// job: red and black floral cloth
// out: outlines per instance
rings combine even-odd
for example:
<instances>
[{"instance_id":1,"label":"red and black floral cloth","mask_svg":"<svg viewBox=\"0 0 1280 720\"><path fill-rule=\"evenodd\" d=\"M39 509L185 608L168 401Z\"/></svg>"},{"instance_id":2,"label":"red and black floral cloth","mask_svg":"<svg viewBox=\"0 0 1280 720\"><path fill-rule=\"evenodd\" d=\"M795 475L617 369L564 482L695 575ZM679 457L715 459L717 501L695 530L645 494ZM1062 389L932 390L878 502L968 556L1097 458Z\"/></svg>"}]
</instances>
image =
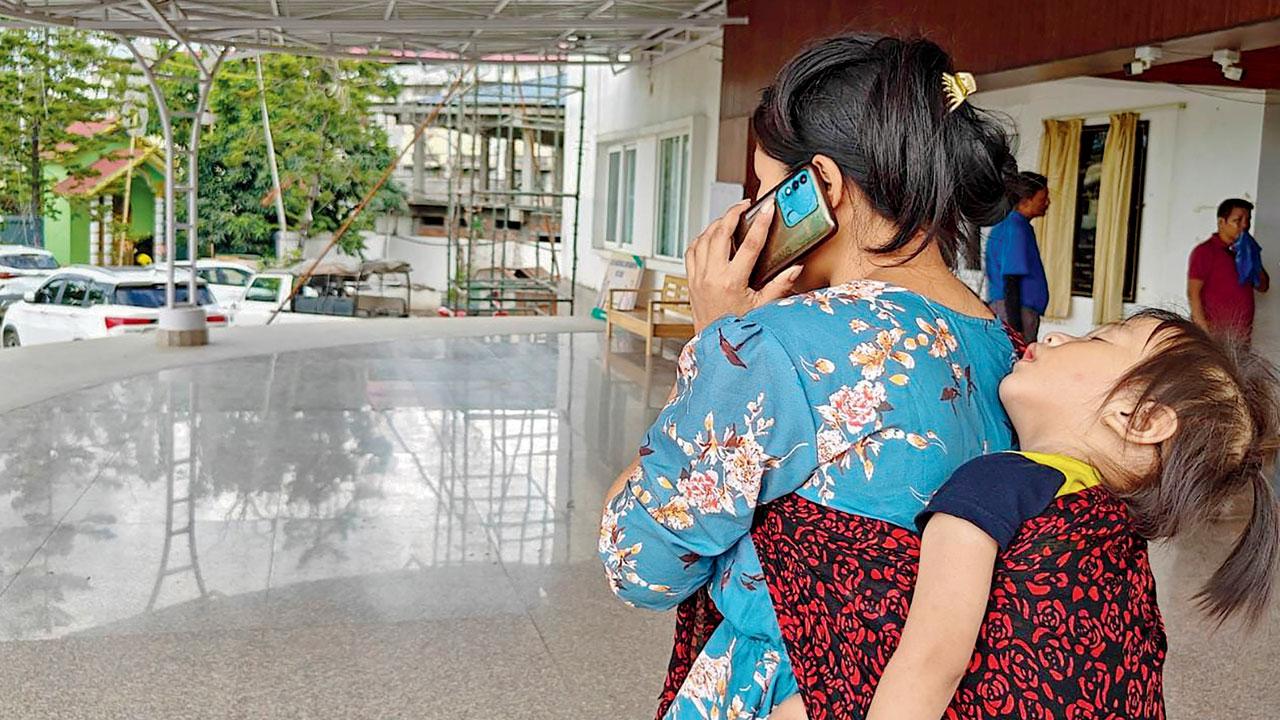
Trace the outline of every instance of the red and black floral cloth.
<instances>
[{"instance_id":1,"label":"red and black floral cloth","mask_svg":"<svg viewBox=\"0 0 1280 720\"><path fill-rule=\"evenodd\" d=\"M1145 541L1133 532L1124 504L1099 488L1060 498L1044 513L1026 524L998 559L988 611L968 673L944 717L950 720L1013 718L1032 720L1159 720L1164 718L1162 672L1166 643ZM917 571L919 537L889 523L835 511L792 494L759 510L752 533L810 720L854 720L864 717L880 676L899 641ZM679 606L675 646L658 717L662 717L719 616L706 593L702 591Z\"/></svg>"},{"instance_id":2,"label":"red and black floral cloth","mask_svg":"<svg viewBox=\"0 0 1280 720\"><path fill-rule=\"evenodd\" d=\"M1164 720L1162 673L1167 644L1145 541L1135 533L1123 503L1099 487L1058 499L1046 512L1025 524L997 560L988 610L966 675L944 716L945 720ZM919 536L901 527L823 507L793 494L758 509L752 535L810 720L857 720L865 716L880 676L900 639L918 569ZM678 606L674 648L656 716L662 720L705 642L722 620L705 587ZM1020 357L1026 346L1016 333L1008 332Z\"/></svg>"}]
</instances>

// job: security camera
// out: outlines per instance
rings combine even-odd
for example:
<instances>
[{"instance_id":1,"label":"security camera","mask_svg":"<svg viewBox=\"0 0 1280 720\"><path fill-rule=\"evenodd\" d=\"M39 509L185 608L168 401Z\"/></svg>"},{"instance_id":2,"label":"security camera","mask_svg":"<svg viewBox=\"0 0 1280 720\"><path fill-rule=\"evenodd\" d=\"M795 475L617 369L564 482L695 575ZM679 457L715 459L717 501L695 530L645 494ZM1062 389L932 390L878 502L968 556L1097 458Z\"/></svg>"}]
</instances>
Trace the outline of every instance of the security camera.
<instances>
[{"instance_id":1,"label":"security camera","mask_svg":"<svg viewBox=\"0 0 1280 720\"><path fill-rule=\"evenodd\" d=\"M1123 69L1126 76L1136 76L1141 74L1154 65L1162 56L1162 50L1157 46L1142 46L1135 49L1134 59L1124 65Z\"/></svg>"},{"instance_id":2,"label":"security camera","mask_svg":"<svg viewBox=\"0 0 1280 720\"><path fill-rule=\"evenodd\" d=\"M1212 55L1212 60L1221 67L1223 75L1228 79L1234 81L1240 81L1243 75L1243 68L1239 67L1241 56L1238 50L1230 49L1217 49Z\"/></svg>"},{"instance_id":3,"label":"security camera","mask_svg":"<svg viewBox=\"0 0 1280 720\"><path fill-rule=\"evenodd\" d=\"M1238 64L1241 58L1239 51L1231 49L1219 49L1214 51L1212 58L1215 63L1224 66Z\"/></svg>"},{"instance_id":4,"label":"security camera","mask_svg":"<svg viewBox=\"0 0 1280 720\"><path fill-rule=\"evenodd\" d=\"M1135 59L1140 61L1148 68L1155 64L1162 56L1162 49L1157 46L1143 46L1136 49L1135 54Z\"/></svg>"}]
</instances>

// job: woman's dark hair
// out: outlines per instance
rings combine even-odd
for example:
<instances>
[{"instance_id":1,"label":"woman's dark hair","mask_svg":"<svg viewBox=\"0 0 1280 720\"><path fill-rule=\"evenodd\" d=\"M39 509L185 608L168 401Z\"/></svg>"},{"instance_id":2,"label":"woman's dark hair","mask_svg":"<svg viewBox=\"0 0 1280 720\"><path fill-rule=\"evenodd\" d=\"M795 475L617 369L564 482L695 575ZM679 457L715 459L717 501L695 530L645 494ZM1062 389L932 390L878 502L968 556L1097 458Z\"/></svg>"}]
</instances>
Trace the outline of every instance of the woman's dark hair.
<instances>
[{"instance_id":1,"label":"woman's dark hair","mask_svg":"<svg viewBox=\"0 0 1280 720\"><path fill-rule=\"evenodd\" d=\"M1275 578L1277 561L1280 556L1280 517L1270 479L1280 444L1280 403L1277 399L1276 369L1237 338L1215 339L1191 321L1166 311L1148 310L1133 317L1160 321L1152 336L1153 350L1121 379L1111 394L1137 391L1137 408L1152 405L1169 407L1177 417L1177 430L1160 448L1158 463L1146 477L1137 478L1126 497L1140 533L1149 538L1166 538L1205 523L1228 500L1250 490L1253 506L1247 525L1230 554L1197 595L1203 609L1221 621L1243 607L1254 620L1267 608Z\"/></svg>"},{"instance_id":2,"label":"woman's dark hair","mask_svg":"<svg viewBox=\"0 0 1280 720\"><path fill-rule=\"evenodd\" d=\"M833 159L845 177L858 186L878 213L898 227L894 238L874 251L888 254L904 248L922 230L928 242L937 242L948 263L954 265L960 249L969 257L977 256L978 227L1001 221L1010 208L1007 186L1017 173L1010 135L1003 125L967 102L950 112L942 75L954 71L949 56L934 42L857 34L828 38L800 52L779 71L771 86L764 90L751 122L761 150L794 170L820 153Z\"/></svg>"}]
</instances>

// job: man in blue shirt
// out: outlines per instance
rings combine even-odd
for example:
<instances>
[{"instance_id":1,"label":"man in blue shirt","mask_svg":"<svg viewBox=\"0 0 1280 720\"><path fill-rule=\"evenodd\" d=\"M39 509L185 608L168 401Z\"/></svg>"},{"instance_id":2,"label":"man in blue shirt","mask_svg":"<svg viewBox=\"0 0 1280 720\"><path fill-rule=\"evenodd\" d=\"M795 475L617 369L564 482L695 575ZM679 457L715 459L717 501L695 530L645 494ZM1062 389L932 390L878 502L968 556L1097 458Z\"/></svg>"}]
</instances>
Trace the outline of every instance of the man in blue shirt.
<instances>
[{"instance_id":1,"label":"man in blue shirt","mask_svg":"<svg viewBox=\"0 0 1280 720\"><path fill-rule=\"evenodd\" d=\"M988 283L989 302L994 312L1029 342L1036 342L1041 318L1047 307L1049 299L1048 286L1031 219L1043 216L1050 205L1046 177L1035 172L1022 172L1012 190L1016 199L1016 205L1006 218L990 230L985 255L985 267Z\"/></svg>"}]
</instances>

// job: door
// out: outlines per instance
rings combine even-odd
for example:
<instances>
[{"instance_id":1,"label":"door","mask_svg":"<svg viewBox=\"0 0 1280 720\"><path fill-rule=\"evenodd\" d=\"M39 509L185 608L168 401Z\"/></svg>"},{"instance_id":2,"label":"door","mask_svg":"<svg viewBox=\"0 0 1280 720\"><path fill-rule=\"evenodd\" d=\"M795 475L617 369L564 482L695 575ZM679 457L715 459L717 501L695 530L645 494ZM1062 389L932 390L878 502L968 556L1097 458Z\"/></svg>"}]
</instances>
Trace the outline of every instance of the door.
<instances>
[{"instance_id":1,"label":"door","mask_svg":"<svg viewBox=\"0 0 1280 720\"><path fill-rule=\"evenodd\" d=\"M85 306L91 282L85 278L72 276L67 278L57 302L46 307L49 336L49 342L61 342L84 339L89 336L86 333L85 320L88 313Z\"/></svg>"},{"instance_id":2,"label":"door","mask_svg":"<svg viewBox=\"0 0 1280 720\"><path fill-rule=\"evenodd\" d=\"M85 308L81 314L80 323L82 333L84 338L95 338L107 336L107 330L104 322L105 316L101 309L94 309L108 306L114 293L114 287L98 282L94 282L89 285L87 297L84 304Z\"/></svg>"},{"instance_id":3,"label":"door","mask_svg":"<svg viewBox=\"0 0 1280 720\"><path fill-rule=\"evenodd\" d=\"M26 317L23 322L15 322L14 326L18 331L22 344L26 345L50 342L51 332L48 309L55 304L65 283L65 278L56 278L46 283L36 291L34 301L27 308Z\"/></svg>"},{"instance_id":4,"label":"door","mask_svg":"<svg viewBox=\"0 0 1280 720\"><path fill-rule=\"evenodd\" d=\"M246 290L244 298L235 315L235 324L252 325L261 325L265 324L290 288L286 287L285 280L286 276L274 275L256 276Z\"/></svg>"},{"instance_id":5,"label":"door","mask_svg":"<svg viewBox=\"0 0 1280 720\"><path fill-rule=\"evenodd\" d=\"M218 286L216 294L219 304L225 307L230 304L237 303L243 300L246 290L252 276L251 271L235 268L224 267L218 269ZM225 301L223 295L227 296Z\"/></svg>"}]
</instances>

